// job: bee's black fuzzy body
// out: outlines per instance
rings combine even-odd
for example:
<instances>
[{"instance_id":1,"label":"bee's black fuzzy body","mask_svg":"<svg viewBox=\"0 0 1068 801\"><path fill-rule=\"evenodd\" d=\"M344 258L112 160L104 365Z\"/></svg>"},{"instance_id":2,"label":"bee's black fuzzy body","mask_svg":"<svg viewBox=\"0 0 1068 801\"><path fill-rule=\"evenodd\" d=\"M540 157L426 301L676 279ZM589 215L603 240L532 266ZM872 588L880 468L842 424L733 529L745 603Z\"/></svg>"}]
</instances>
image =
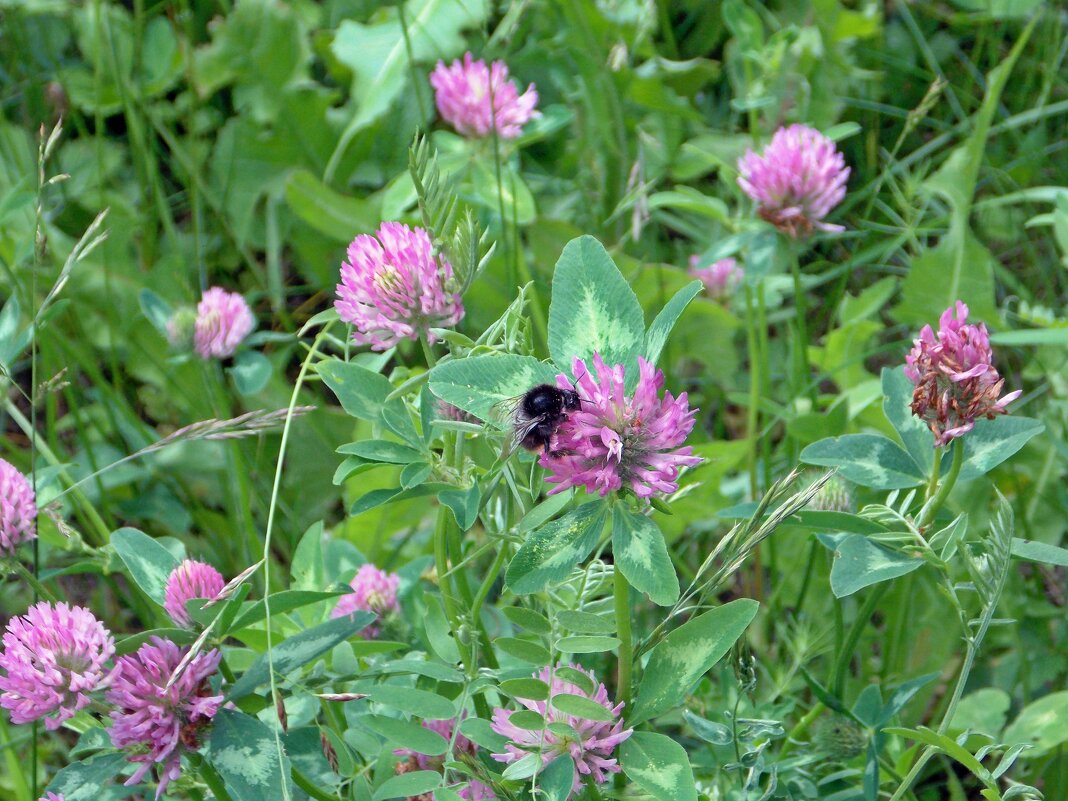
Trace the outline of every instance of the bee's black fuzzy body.
<instances>
[{"instance_id":1,"label":"bee's black fuzzy body","mask_svg":"<svg viewBox=\"0 0 1068 801\"><path fill-rule=\"evenodd\" d=\"M581 404L578 395L574 390L561 389L548 384L542 384L534 387L524 394L517 410L515 421L518 444L531 451L542 451L554 455L551 449L551 439L559 425L567 419L567 412L579 410Z\"/></svg>"}]
</instances>

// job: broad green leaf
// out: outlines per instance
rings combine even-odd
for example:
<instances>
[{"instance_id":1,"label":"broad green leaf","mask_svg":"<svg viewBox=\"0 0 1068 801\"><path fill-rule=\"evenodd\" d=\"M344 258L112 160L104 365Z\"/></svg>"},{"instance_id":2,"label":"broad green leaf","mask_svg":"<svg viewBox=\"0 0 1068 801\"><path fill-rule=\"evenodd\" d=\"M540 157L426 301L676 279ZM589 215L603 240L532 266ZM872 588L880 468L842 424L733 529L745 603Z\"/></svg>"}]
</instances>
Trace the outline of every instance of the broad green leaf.
<instances>
[{"instance_id":1,"label":"broad green leaf","mask_svg":"<svg viewBox=\"0 0 1068 801\"><path fill-rule=\"evenodd\" d=\"M542 645L522 639L509 637L501 637L494 640L495 647L516 659L536 665L548 665L552 658L551 653Z\"/></svg>"},{"instance_id":2,"label":"broad green leaf","mask_svg":"<svg viewBox=\"0 0 1068 801\"><path fill-rule=\"evenodd\" d=\"M294 635L274 646L272 653L273 666L276 676L283 676L313 661L362 630L376 618L371 612L357 612L353 614L333 619ZM267 654L261 654L230 689L226 700L234 700L249 694L269 678L269 666Z\"/></svg>"},{"instance_id":3,"label":"broad green leaf","mask_svg":"<svg viewBox=\"0 0 1068 801\"><path fill-rule=\"evenodd\" d=\"M301 538L294 554L291 569L291 585L294 590L319 590L326 585L325 573L322 550L322 542L324 530L323 521L318 521L310 526Z\"/></svg>"},{"instance_id":4,"label":"broad green leaf","mask_svg":"<svg viewBox=\"0 0 1068 801\"><path fill-rule=\"evenodd\" d=\"M468 717L461 721L459 728L460 732L473 742L490 752L503 753L508 739L492 730L490 721L473 717Z\"/></svg>"},{"instance_id":5,"label":"broad green leaf","mask_svg":"<svg viewBox=\"0 0 1068 801\"><path fill-rule=\"evenodd\" d=\"M387 440L364 440L343 445L336 450L340 453L354 455L368 461L398 464L407 464L425 458L425 454L402 444Z\"/></svg>"},{"instance_id":6,"label":"broad green leaf","mask_svg":"<svg viewBox=\"0 0 1068 801\"><path fill-rule=\"evenodd\" d=\"M557 613L556 618L559 625L568 631L589 634L613 634L617 628L613 619L587 612L564 610Z\"/></svg>"},{"instance_id":7,"label":"broad green leaf","mask_svg":"<svg viewBox=\"0 0 1068 801\"><path fill-rule=\"evenodd\" d=\"M335 359L318 364L316 370L341 403L346 412L356 418L375 422L380 418L387 396L393 391L393 387L384 376L353 363Z\"/></svg>"},{"instance_id":8,"label":"broad green leaf","mask_svg":"<svg viewBox=\"0 0 1068 801\"><path fill-rule=\"evenodd\" d=\"M99 801L102 797L102 789L106 787L114 777L118 776L128 764L123 754L108 753L98 755L94 757L73 762L59 770L45 789L49 793L60 795L67 801Z\"/></svg>"},{"instance_id":9,"label":"broad green leaf","mask_svg":"<svg viewBox=\"0 0 1068 801\"><path fill-rule=\"evenodd\" d=\"M585 504L561 518L547 524L530 535L510 562L506 576L506 584L516 594L527 594L540 591L550 583L564 580L575 567L579 565L593 549L599 540L606 518L606 505L598 500Z\"/></svg>"},{"instance_id":10,"label":"broad green leaf","mask_svg":"<svg viewBox=\"0 0 1068 801\"><path fill-rule=\"evenodd\" d=\"M955 734L967 729L989 735L997 741L1002 741L1000 736L1005 724L1012 701L1007 691L994 687L984 687L963 696L954 714L950 729Z\"/></svg>"},{"instance_id":11,"label":"broad green leaf","mask_svg":"<svg viewBox=\"0 0 1068 801\"><path fill-rule=\"evenodd\" d=\"M535 386L542 383L555 384L556 368L529 356L502 354L478 356L448 361L438 365L430 373L430 389L439 398L483 420L510 425L510 420L497 420L492 408L497 404L522 395Z\"/></svg>"},{"instance_id":12,"label":"broad green leaf","mask_svg":"<svg viewBox=\"0 0 1068 801\"><path fill-rule=\"evenodd\" d=\"M196 638L196 633L187 629L166 627L144 630L121 638L116 641L115 655L120 656L135 652L153 637L158 637L170 640L178 645L185 645L192 644Z\"/></svg>"},{"instance_id":13,"label":"broad green leaf","mask_svg":"<svg viewBox=\"0 0 1068 801\"><path fill-rule=\"evenodd\" d=\"M925 564L922 559L907 557L881 546L858 534L844 535L818 535L821 541L833 550L834 558L830 575L831 590L840 599L866 587L910 573Z\"/></svg>"},{"instance_id":14,"label":"broad green leaf","mask_svg":"<svg viewBox=\"0 0 1068 801\"><path fill-rule=\"evenodd\" d=\"M895 489L911 487L923 483L926 479L922 471L909 454L891 440L880 435L870 434L853 434L821 440L808 446L801 451L800 458L806 463L829 467L837 467L842 477L859 484L876 489Z\"/></svg>"},{"instance_id":15,"label":"broad green leaf","mask_svg":"<svg viewBox=\"0 0 1068 801\"><path fill-rule=\"evenodd\" d=\"M603 721L613 721L613 716L611 710L591 699L580 695L569 693L560 693L552 696L551 705L560 712L586 720Z\"/></svg>"},{"instance_id":16,"label":"broad green leaf","mask_svg":"<svg viewBox=\"0 0 1068 801\"><path fill-rule=\"evenodd\" d=\"M732 730L726 725L703 718L688 710L683 710L683 718L698 737L714 745L723 746L732 744L734 740Z\"/></svg>"},{"instance_id":17,"label":"broad green leaf","mask_svg":"<svg viewBox=\"0 0 1068 801\"><path fill-rule=\"evenodd\" d=\"M554 759L541 773L538 780L539 797L547 801L567 801L571 795L575 773L575 768L572 759L565 754Z\"/></svg>"},{"instance_id":18,"label":"broad green leaf","mask_svg":"<svg viewBox=\"0 0 1068 801\"><path fill-rule=\"evenodd\" d=\"M590 368L593 354L598 353L607 365L624 364L628 375L636 370L636 358L643 348L645 337L644 317L637 297L601 243L591 236L582 236L567 243L554 270L548 326L549 351L560 370L570 374L574 357L584 359Z\"/></svg>"},{"instance_id":19,"label":"broad green leaf","mask_svg":"<svg viewBox=\"0 0 1068 801\"><path fill-rule=\"evenodd\" d=\"M990 772L977 760L975 756L953 739L922 726L914 729L894 727L883 729L887 733L908 738L934 747L954 759L970 771L983 782L989 783L991 779Z\"/></svg>"},{"instance_id":20,"label":"broad green leaf","mask_svg":"<svg viewBox=\"0 0 1068 801\"><path fill-rule=\"evenodd\" d=\"M1024 329L994 333L990 335L990 342L995 345L1018 346L1068 346L1068 326L1061 327Z\"/></svg>"},{"instance_id":21,"label":"broad green leaf","mask_svg":"<svg viewBox=\"0 0 1068 801\"><path fill-rule=\"evenodd\" d=\"M168 337L167 325L174 312L172 307L156 293L146 287L141 289L138 295L139 304L144 315L163 338ZM0 314L0 353L4 353L4 346L6 341L4 319L9 306L14 305L16 316L18 307L13 296Z\"/></svg>"},{"instance_id":22,"label":"broad green leaf","mask_svg":"<svg viewBox=\"0 0 1068 801\"><path fill-rule=\"evenodd\" d=\"M449 742L440 734L414 722L378 715L364 715L359 720L392 743L420 754L435 756L444 754L448 749Z\"/></svg>"},{"instance_id":23,"label":"broad green leaf","mask_svg":"<svg viewBox=\"0 0 1068 801\"><path fill-rule=\"evenodd\" d=\"M455 702L431 692L410 687L388 684L379 684L366 691L369 698L376 702L409 714L428 719L453 719L457 714Z\"/></svg>"},{"instance_id":24,"label":"broad green leaf","mask_svg":"<svg viewBox=\"0 0 1068 801\"><path fill-rule=\"evenodd\" d=\"M262 801L282 798L282 783L286 785L292 795L290 760L273 732L260 720L234 710L223 709L214 717L207 759L224 780L233 801Z\"/></svg>"},{"instance_id":25,"label":"broad green leaf","mask_svg":"<svg viewBox=\"0 0 1068 801\"><path fill-rule=\"evenodd\" d=\"M376 789L372 797L373 801L382 801L386 799L407 798L431 792L443 783L441 774L435 771L422 770L402 774L389 778Z\"/></svg>"},{"instance_id":26,"label":"broad green leaf","mask_svg":"<svg viewBox=\"0 0 1068 801\"><path fill-rule=\"evenodd\" d=\"M914 387L911 381L905 376L903 367L892 368L884 367L881 376L882 390L884 395L883 406L884 413L899 435L907 451L923 474L929 474L932 468L935 454L934 437L927 425L912 413L910 406Z\"/></svg>"},{"instance_id":27,"label":"broad green leaf","mask_svg":"<svg viewBox=\"0 0 1068 801\"><path fill-rule=\"evenodd\" d=\"M124 563L131 578L151 599L162 606L164 602L166 583L172 571L179 565L179 561L162 545L139 530L127 527L116 530L111 536L111 545Z\"/></svg>"},{"instance_id":28,"label":"broad green leaf","mask_svg":"<svg viewBox=\"0 0 1068 801\"><path fill-rule=\"evenodd\" d=\"M285 198L290 208L296 216L320 233L342 243L350 243L357 234L369 233L377 227L379 218L378 212L373 202L339 194L325 184L309 171L301 169L290 174L285 184Z\"/></svg>"},{"instance_id":29,"label":"broad green leaf","mask_svg":"<svg viewBox=\"0 0 1068 801\"><path fill-rule=\"evenodd\" d=\"M533 678L519 678L502 681L500 685L501 691L514 697L540 701L549 699L550 687L543 681Z\"/></svg>"},{"instance_id":30,"label":"broad green leaf","mask_svg":"<svg viewBox=\"0 0 1068 801\"><path fill-rule=\"evenodd\" d=\"M702 614L669 633L651 652L638 691L633 713L627 716L629 724L637 724L676 707L696 683L730 648L739 639L756 614L760 604L750 599L739 599Z\"/></svg>"},{"instance_id":31,"label":"broad green leaf","mask_svg":"<svg viewBox=\"0 0 1068 801\"><path fill-rule=\"evenodd\" d=\"M666 343L671 331L691 301L701 292L702 286L701 281L693 281L675 294L661 310L653 321L645 335L644 358L652 364L656 363Z\"/></svg>"},{"instance_id":32,"label":"broad green leaf","mask_svg":"<svg viewBox=\"0 0 1068 801\"><path fill-rule=\"evenodd\" d=\"M613 650L620 645L619 638L608 636L584 635L577 635L560 638L556 643L557 649L564 653L600 653Z\"/></svg>"},{"instance_id":33,"label":"broad green leaf","mask_svg":"<svg viewBox=\"0 0 1068 801\"><path fill-rule=\"evenodd\" d=\"M1013 538L1011 549L1012 556L1053 565L1068 567L1068 549L1045 543L1018 538Z\"/></svg>"},{"instance_id":34,"label":"broad green leaf","mask_svg":"<svg viewBox=\"0 0 1068 801\"><path fill-rule=\"evenodd\" d=\"M438 498L440 502L451 510L461 531L468 531L477 521L481 500L481 488L476 480L468 489L447 489L438 493Z\"/></svg>"},{"instance_id":35,"label":"broad green leaf","mask_svg":"<svg viewBox=\"0 0 1068 801\"><path fill-rule=\"evenodd\" d=\"M226 369L234 381L235 386L241 395L252 395L261 391L266 385L272 373L273 368L269 359L258 351L246 350L240 352L235 356L233 366Z\"/></svg>"},{"instance_id":36,"label":"broad green leaf","mask_svg":"<svg viewBox=\"0 0 1068 801\"><path fill-rule=\"evenodd\" d=\"M1027 743L1034 747L1023 752L1023 758L1039 757L1068 741L1068 691L1057 691L1049 694L1027 705L1013 722L1005 730L1000 739L1005 744Z\"/></svg>"},{"instance_id":37,"label":"broad green leaf","mask_svg":"<svg viewBox=\"0 0 1068 801\"><path fill-rule=\"evenodd\" d=\"M685 749L668 736L652 732L636 731L620 746L620 764L628 777L654 798L675 801L697 801L698 797L692 770Z\"/></svg>"},{"instance_id":38,"label":"broad green leaf","mask_svg":"<svg viewBox=\"0 0 1068 801\"><path fill-rule=\"evenodd\" d=\"M269 607L272 615L281 614L321 601L340 597L344 592L302 590L289 590L275 593L270 596ZM231 628L235 631L257 623L266 617L266 605L262 599L253 603L240 613L233 622Z\"/></svg>"},{"instance_id":39,"label":"broad green leaf","mask_svg":"<svg viewBox=\"0 0 1068 801\"><path fill-rule=\"evenodd\" d=\"M1044 431L1045 427L1042 422L1029 418L1010 415L998 416L992 420L984 419L977 421L973 429L964 436L964 460L959 476L960 480L972 479L984 475L1020 450L1031 439Z\"/></svg>"},{"instance_id":40,"label":"broad green leaf","mask_svg":"<svg viewBox=\"0 0 1068 801\"><path fill-rule=\"evenodd\" d=\"M612 544L615 563L632 586L640 592L646 593L653 602L661 606L670 606L678 599L680 590L677 575L666 546L663 534L653 520L647 516L634 512L618 503L613 516Z\"/></svg>"},{"instance_id":41,"label":"broad green leaf","mask_svg":"<svg viewBox=\"0 0 1068 801\"><path fill-rule=\"evenodd\" d=\"M551 634L552 626L549 620L542 614L526 607L505 607L501 611L509 621L516 625L538 634Z\"/></svg>"},{"instance_id":42,"label":"broad green leaf","mask_svg":"<svg viewBox=\"0 0 1068 801\"><path fill-rule=\"evenodd\" d=\"M459 649L451 634L450 627L440 598L436 595L426 595L426 613L424 623L428 642L433 653L444 662L455 665L460 659Z\"/></svg>"}]
</instances>

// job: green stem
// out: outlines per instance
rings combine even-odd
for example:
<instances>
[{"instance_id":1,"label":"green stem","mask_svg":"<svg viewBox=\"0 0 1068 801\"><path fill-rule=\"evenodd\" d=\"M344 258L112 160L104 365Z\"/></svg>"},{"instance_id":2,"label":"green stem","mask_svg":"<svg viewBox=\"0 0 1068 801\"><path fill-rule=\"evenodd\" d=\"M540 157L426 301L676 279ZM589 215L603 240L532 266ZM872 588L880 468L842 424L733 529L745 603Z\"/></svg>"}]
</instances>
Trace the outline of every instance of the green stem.
<instances>
[{"instance_id":1,"label":"green stem","mask_svg":"<svg viewBox=\"0 0 1068 801\"><path fill-rule=\"evenodd\" d=\"M838 654L834 677L831 688L836 697L841 698L844 686L847 670L857 644L864 629L889 586L889 582L881 582L868 596L853 622Z\"/></svg>"},{"instance_id":2,"label":"green stem","mask_svg":"<svg viewBox=\"0 0 1068 801\"><path fill-rule=\"evenodd\" d=\"M922 532L932 521L946 500L956 482L963 464L964 448L963 438L954 439L952 462L949 473L939 487L933 499L927 503L926 508L917 526ZM932 470L933 474L937 472L941 454L937 453Z\"/></svg>"},{"instance_id":3,"label":"green stem","mask_svg":"<svg viewBox=\"0 0 1068 801\"><path fill-rule=\"evenodd\" d=\"M617 634L620 640L617 682L617 701L624 704L624 716L629 717L631 713L631 670L633 658L633 643L629 585L617 563L614 568L614 593Z\"/></svg>"},{"instance_id":4,"label":"green stem","mask_svg":"<svg viewBox=\"0 0 1068 801\"><path fill-rule=\"evenodd\" d=\"M190 760L197 769L201 777L215 796L216 801L232 801L230 794L227 790L224 782L213 766L209 763L198 753L189 753Z\"/></svg>"},{"instance_id":5,"label":"green stem","mask_svg":"<svg viewBox=\"0 0 1068 801\"><path fill-rule=\"evenodd\" d=\"M32 801L33 795L23 773L22 765L15 748L4 716L0 714L0 745L2 745L14 795L14 801Z\"/></svg>"},{"instance_id":6,"label":"green stem","mask_svg":"<svg viewBox=\"0 0 1068 801\"><path fill-rule=\"evenodd\" d=\"M780 762L792 750L794 743L800 740L807 732L815 720L821 715L825 708L823 702L817 702L812 708L794 727L789 733L779 754Z\"/></svg>"},{"instance_id":7,"label":"green stem","mask_svg":"<svg viewBox=\"0 0 1068 801\"><path fill-rule=\"evenodd\" d=\"M759 355L758 351L759 347L754 309L753 292L751 287L745 286L747 347L749 358L750 386L749 391L750 395L747 413L747 436L749 440L749 461L750 497L755 501L758 497L759 486L758 469L758 446L759 407L761 396L761 377L758 369Z\"/></svg>"},{"instance_id":8,"label":"green stem","mask_svg":"<svg viewBox=\"0 0 1068 801\"><path fill-rule=\"evenodd\" d=\"M338 797L325 792L318 787L295 766L291 766L292 777L296 785L311 797L319 801L339 801Z\"/></svg>"},{"instance_id":9,"label":"green stem","mask_svg":"<svg viewBox=\"0 0 1068 801\"><path fill-rule=\"evenodd\" d=\"M12 560L14 565L15 570L34 590L37 595L52 603L57 603L59 599L49 590L44 586L37 576L16 560Z\"/></svg>"},{"instance_id":10,"label":"green stem","mask_svg":"<svg viewBox=\"0 0 1068 801\"><path fill-rule=\"evenodd\" d=\"M791 271L793 276L794 295L796 316L795 323L795 344L794 363L795 393L807 392L815 409L816 395L816 388L809 379L808 356L807 303L802 283L799 258L795 247L791 245L790 250Z\"/></svg>"},{"instance_id":11,"label":"green stem","mask_svg":"<svg viewBox=\"0 0 1068 801\"><path fill-rule=\"evenodd\" d=\"M590 801L602 801L602 797L595 779L594 778L592 773L584 775L583 780L589 792L589 797Z\"/></svg>"},{"instance_id":12,"label":"green stem","mask_svg":"<svg viewBox=\"0 0 1068 801\"><path fill-rule=\"evenodd\" d=\"M421 335L419 339L422 350L427 363L427 368L430 369L434 367L437 361L426 335Z\"/></svg>"}]
</instances>

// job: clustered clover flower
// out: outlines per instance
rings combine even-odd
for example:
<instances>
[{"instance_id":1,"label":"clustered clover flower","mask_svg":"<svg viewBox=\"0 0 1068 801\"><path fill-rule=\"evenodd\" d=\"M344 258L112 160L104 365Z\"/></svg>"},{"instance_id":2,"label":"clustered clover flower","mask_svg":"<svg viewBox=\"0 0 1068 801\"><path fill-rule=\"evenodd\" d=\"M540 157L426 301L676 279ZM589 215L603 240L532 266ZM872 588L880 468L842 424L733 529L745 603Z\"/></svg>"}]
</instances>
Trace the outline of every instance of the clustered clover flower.
<instances>
[{"instance_id":1,"label":"clustered clover flower","mask_svg":"<svg viewBox=\"0 0 1068 801\"><path fill-rule=\"evenodd\" d=\"M617 761L612 755L616 747L631 736L632 728L624 729L621 714L624 703L613 705L604 684L597 682L594 673L572 664L570 668L584 674L596 689L593 693L557 674L563 665L544 667L535 677L550 685L550 698L561 693L578 695L602 706L612 717L612 721L596 721L564 714L544 700L519 699L520 704L544 717L546 727L533 730L513 724L510 717L517 711L498 708L493 711L491 726L495 732L510 739L505 752L491 755L498 761L508 763L517 761L532 753L540 753L543 765L547 765L558 756L566 753L571 757L577 770L572 792L579 792L582 786L582 776L590 775L597 784L603 784L609 775L621 771ZM553 723L565 723L577 733L577 738L564 736L548 728Z\"/></svg>"},{"instance_id":2,"label":"clustered clover flower","mask_svg":"<svg viewBox=\"0 0 1068 801\"><path fill-rule=\"evenodd\" d=\"M229 357L233 355L241 341L255 328L255 319L250 308L241 294L229 292L219 287L212 287L205 292L197 307L197 316L194 329L194 347L198 355L204 359Z\"/></svg>"},{"instance_id":3,"label":"clustered clover flower","mask_svg":"<svg viewBox=\"0 0 1068 801\"><path fill-rule=\"evenodd\" d=\"M684 442L694 425L696 409L689 409L686 392L675 398L667 391L661 399L658 394L664 382L664 374L639 356L639 381L633 395L625 395L623 365L609 366L595 353L592 372L583 360L575 358L571 372L580 377L574 385L563 374L557 377L558 387L577 390L581 407L557 428L550 450L542 454L540 462L550 473L546 480L557 485L549 493L557 493L573 486L585 486L588 492L597 491L603 496L626 487L640 498L648 498L658 493L671 493L678 489L677 479L683 467L696 465L701 461Z\"/></svg>"},{"instance_id":4,"label":"clustered clover flower","mask_svg":"<svg viewBox=\"0 0 1068 801\"><path fill-rule=\"evenodd\" d=\"M540 114L536 109L538 94L532 83L521 96L509 78L507 64L496 60L489 68L483 60L475 60L469 51L462 61L456 59L448 67L440 60L429 77L435 92L435 101L440 115L461 134L468 137L485 137L495 128L499 137L510 140L518 137L524 124Z\"/></svg>"},{"instance_id":5,"label":"clustered clover flower","mask_svg":"<svg viewBox=\"0 0 1068 801\"><path fill-rule=\"evenodd\" d=\"M194 599L214 599L223 590L225 583L223 576L210 564L187 559L172 571L166 583L164 609L176 625L187 628L192 627L193 622L186 607L187 601Z\"/></svg>"},{"instance_id":6,"label":"clustered clover flower","mask_svg":"<svg viewBox=\"0 0 1068 801\"><path fill-rule=\"evenodd\" d=\"M368 563L361 566L350 583L352 591L340 598L331 615L334 618L352 614L358 611L369 611L379 615L379 622L383 616L398 610L397 594L399 583L399 575L381 570L372 564ZM369 639L376 639L382 629L377 620L365 628L360 634Z\"/></svg>"},{"instance_id":7,"label":"clustered clover flower","mask_svg":"<svg viewBox=\"0 0 1068 801\"><path fill-rule=\"evenodd\" d=\"M107 699L118 708L111 712L112 724L109 730L114 747L128 749L127 760L141 765L125 783L129 786L138 783L156 765L160 766L156 799L160 798L169 782L181 776L180 756L183 750L196 750L200 745L204 729L208 726L222 704L223 695L213 693L208 680L216 671L222 656L218 650L202 652L193 657L170 688L165 687L187 651L168 640L153 637L135 653L119 658Z\"/></svg>"},{"instance_id":8,"label":"clustered clover flower","mask_svg":"<svg viewBox=\"0 0 1068 801\"><path fill-rule=\"evenodd\" d=\"M108 683L110 675L105 665L115 651L114 641L108 629L87 609L62 603L41 602L29 608L23 616L12 617L2 638L3 650L0 655L0 706L9 711L13 723L23 724L44 718L47 730L54 730L90 703L89 694Z\"/></svg>"},{"instance_id":9,"label":"clustered clover flower","mask_svg":"<svg viewBox=\"0 0 1068 801\"><path fill-rule=\"evenodd\" d=\"M453 276L452 266L445 258L435 255L430 237L426 230L394 222L384 222L375 235L359 234L347 248L347 260L342 263L335 306L341 319L354 326L353 339L360 344L369 344L373 350L385 350L403 340L417 340L422 336L432 343L438 340L429 328L454 326L464 317L464 309L459 294L449 289Z\"/></svg>"},{"instance_id":10,"label":"clustered clover flower","mask_svg":"<svg viewBox=\"0 0 1068 801\"><path fill-rule=\"evenodd\" d=\"M968 306L959 300L941 315L937 335L928 324L923 327L906 359L905 373L915 386L911 406L913 414L925 422L935 436L935 446L943 446L973 429L977 419L984 417L990 419L1007 412L1007 405L1023 393L1019 389L1001 397L1004 380L993 365L993 355L986 326L966 323L969 312Z\"/></svg>"},{"instance_id":11,"label":"clustered clover flower","mask_svg":"<svg viewBox=\"0 0 1068 801\"><path fill-rule=\"evenodd\" d=\"M850 171L833 141L811 127L796 124L777 130L761 156L750 150L738 161L739 176L738 182L743 191L759 204L758 212L761 217L792 237L808 236L815 229L831 232L844 230L842 226L825 223L823 219L846 195L846 184Z\"/></svg>"},{"instance_id":12,"label":"clustered clover flower","mask_svg":"<svg viewBox=\"0 0 1068 801\"><path fill-rule=\"evenodd\" d=\"M720 259L705 267L700 267L700 256L696 254L689 259L689 274L703 283L706 291L711 298L722 301L728 299L738 287L744 275L744 271L738 265L736 259L729 258Z\"/></svg>"},{"instance_id":13,"label":"clustered clover flower","mask_svg":"<svg viewBox=\"0 0 1068 801\"><path fill-rule=\"evenodd\" d=\"M453 755L473 757L477 751L477 745L460 733L454 733L457 725L457 719L423 720L422 727L438 734L453 745ZM397 774L418 770L427 770L440 771L444 761L444 756L429 756L410 749L401 749L393 751L396 756L404 758L404 762L398 764L396 770ZM459 797L468 801L495 801L496 796L492 789L477 780L469 779L467 785L456 791Z\"/></svg>"},{"instance_id":14,"label":"clustered clover flower","mask_svg":"<svg viewBox=\"0 0 1068 801\"><path fill-rule=\"evenodd\" d=\"M37 510L34 490L28 478L10 463L0 457L0 557L13 555L18 545L36 538L36 522Z\"/></svg>"},{"instance_id":15,"label":"clustered clover flower","mask_svg":"<svg viewBox=\"0 0 1068 801\"><path fill-rule=\"evenodd\" d=\"M59 794L51 792L47 792L46 795L41 797L38 801L66 801L64 794Z\"/></svg>"}]
</instances>

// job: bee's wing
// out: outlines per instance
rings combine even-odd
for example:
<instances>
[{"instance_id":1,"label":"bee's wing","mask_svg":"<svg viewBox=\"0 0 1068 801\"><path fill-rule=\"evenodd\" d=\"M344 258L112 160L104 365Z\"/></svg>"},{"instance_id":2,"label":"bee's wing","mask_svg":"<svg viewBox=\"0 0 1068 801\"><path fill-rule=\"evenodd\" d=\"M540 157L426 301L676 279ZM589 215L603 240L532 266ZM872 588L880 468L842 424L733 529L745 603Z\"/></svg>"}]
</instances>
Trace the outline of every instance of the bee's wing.
<instances>
[{"instance_id":1,"label":"bee's wing","mask_svg":"<svg viewBox=\"0 0 1068 801\"><path fill-rule=\"evenodd\" d=\"M499 427L509 429L511 434L502 446L500 457L502 461L516 451L529 433L543 420L543 416L528 417L522 410L521 405L525 395L519 395L514 397L504 399L495 403L491 409L490 417Z\"/></svg>"}]
</instances>

